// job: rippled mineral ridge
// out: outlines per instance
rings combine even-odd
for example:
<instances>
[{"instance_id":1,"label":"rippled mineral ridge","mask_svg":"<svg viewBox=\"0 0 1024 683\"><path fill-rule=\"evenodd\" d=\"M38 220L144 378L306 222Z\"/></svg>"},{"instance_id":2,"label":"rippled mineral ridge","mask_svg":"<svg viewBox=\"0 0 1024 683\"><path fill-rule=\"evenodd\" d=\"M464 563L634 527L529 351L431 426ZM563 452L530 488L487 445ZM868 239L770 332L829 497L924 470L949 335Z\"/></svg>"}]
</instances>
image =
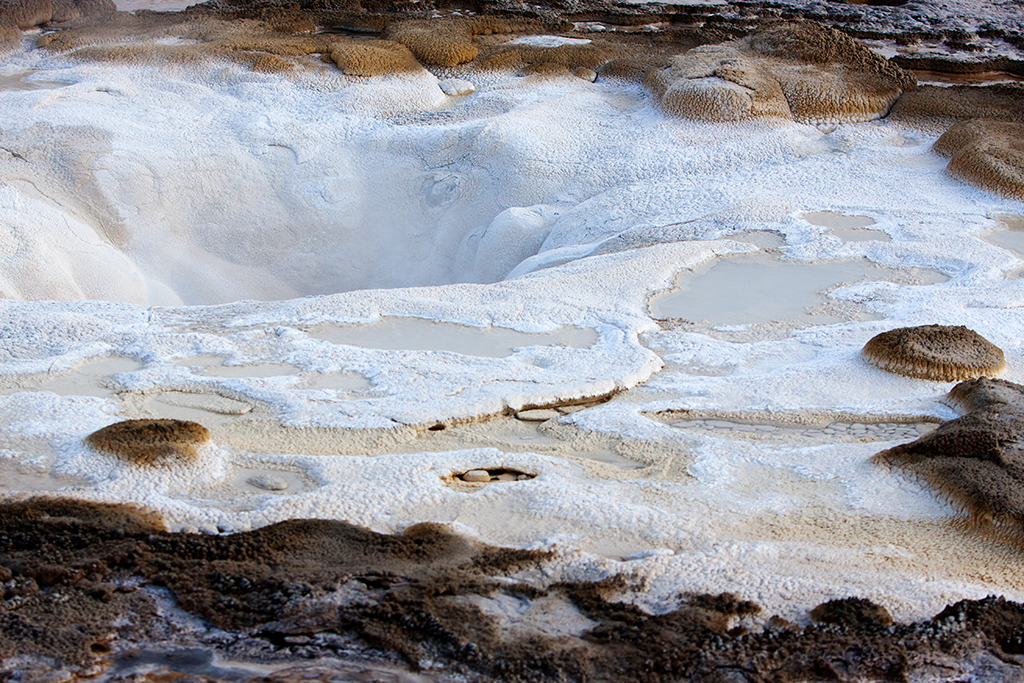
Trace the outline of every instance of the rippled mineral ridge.
<instances>
[{"instance_id":1,"label":"rippled mineral ridge","mask_svg":"<svg viewBox=\"0 0 1024 683\"><path fill-rule=\"evenodd\" d=\"M37 49L35 28L0 63L15 85L0 90L0 472L6 499L44 491L86 501L137 504L160 515L171 532L234 533L293 519L343 520L388 534L430 521L484 544L552 552L525 578L538 586L618 578L617 598L656 615L678 608L680 595L731 592L764 608L743 623L759 630L771 614L802 625L818 603L850 596L871 599L902 621L931 618L949 604L993 594L1024 601L1020 544L980 533L924 485L872 463L870 458L959 414L941 399L953 385L888 374L861 359L865 341L895 326L967 325L1005 351L1008 381L1024 383L1024 283L1021 256L990 237L1024 215L1024 203L961 183L931 147L945 128L911 118L819 125L776 118L709 123L670 116L638 81L601 74L595 81L558 70L440 66L360 79L300 53L283 73L267 73L221 58L157 62ZM801 264L819 264L823 284L794 316L793 301L769 301L753 321L653 317L651 299L686 287L715 263L751 253L799 278ZM165 417L200 421L213 433L194 465L142 469L86 446L85 436L120 419ZM977 35L979 15L1020 37L1019 6L915 3L918 10L840 4L851 26L888 26L934 14L932 25ZM485 38L490 46L515 38L544 49L598 38L615 26L582 22L575 31L538 29ZM373 325L417 338L373 346L373 335L337 333ZM845 216L866 230L854 238L818 219L817 215ZM143 39L166 48L202 39L170 31ZM438 83L455 76L476 86L472 93L451 97ZM983 55L1020 60L1013 43L995 41ZM474 485L470 471L524 473ZM120 9L182 9L141 0ZM761 290L760 275L733 288Z\"/></svg>"}]
</instances>

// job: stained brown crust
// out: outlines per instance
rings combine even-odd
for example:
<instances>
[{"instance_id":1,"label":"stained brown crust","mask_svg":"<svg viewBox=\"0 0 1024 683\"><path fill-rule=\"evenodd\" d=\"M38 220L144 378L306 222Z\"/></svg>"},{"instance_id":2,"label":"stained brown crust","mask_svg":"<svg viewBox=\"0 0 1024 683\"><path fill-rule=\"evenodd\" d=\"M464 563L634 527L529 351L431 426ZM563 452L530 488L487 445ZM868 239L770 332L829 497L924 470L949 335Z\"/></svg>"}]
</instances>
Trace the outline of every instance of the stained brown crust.
<instances>
[{"instance_id":1,"label":"stained brown crust","mask_svg":"<svg viewBox=\"0 0 1024 683\"><path fill-rule=\"evenodd\" d=\"M649 71L644 83L661 101L664 110L680 116L712 121L733 120L765 116L791 118L799 121L836 123L867 120L884 116L902 93L916 84L916 78L865 47L846 34L810 21L774 23L743 39L719 45L696 48L673 59L669 68Z\"/></svg>"},{"instance_id":2,"label":"stained brown crust","mask_svg":"<svg viewBox=\"0 0 1024 683\"><path fill-rule=\"evenodd\" d=\"M963 326L927 325L923 326L899 328L882 333L874 337L865 344L861 353L867 361L886 371L910 377L941 381L957 381L1000 374L1006 367L1004 355L1000 349L977 333Z\"/></svg>"},{"instance_id":3,"label":"stained brown crust","mask_svg":"<svg viewBox=\"0 0 1024 683\"><path fill-rule=\"evenodd\" d=\"M969 411L966 415L945 423L934 431L912 442L883 451L872 458L877 462L896 467L928 484L947 500L970 516L971 520L1013 541L1024 539L1024 387L1011 382L983 377L958 384L949 393L946 401Z\"/></svg>"},{"instance_id":4,"label":"stained brown crust","mask_svg":"<svg viewBox=\"0 0 1024 683\"><path fill-rule=\"evenodd\" d=\"M229 536L169 533L137 510L79 502L37 499L0 505L0 679L66 680L99 673L116 661L125 666L137 651L204 651L229 659L291 666L260 680L370 680L364 676L331 678L332 662L372 657L409 672L431 662L422 676L373 678L379 680L478 681L482 683L550 683L573 680L660 683L723 681L924 680L939 666L946 678L984 671L991 681L1016 671L1015 655L1024 651L1024 606L998 598L960 602L917 624L893 623L885 607L861 598L834 599L810 611L817 623L802 628L775 617L763 628L739 623L761 612L759 606L730 593L679 595L674 609L652 615L619 597L632 589L621 577L596 583L570 581L541 587L520 577L541 574L549 553L484 546L433 524L416 525L402 535L383 535L341 521L295 520ZM167 658L159 680L193 680L197 671L175 668L175 657ZM192 622L156 603L167 591L194 617ZM128 670L120 669L123 680L136 680Z\"/></svg>"},{"instance_id":5,"label":"stained brown crust","mask_svg":"<svg viewBox=\"0 0 1024 683\"><path fill-rule=\"evenodd\" d=\"M119 422L99 430L86 437L86 442L94 448L112 453L133 464L143 466L161 466L193 463L199 458L196 448L210 442L210 431L196 422L166 419L135 419Z\"/></svg>"}]
</instances>

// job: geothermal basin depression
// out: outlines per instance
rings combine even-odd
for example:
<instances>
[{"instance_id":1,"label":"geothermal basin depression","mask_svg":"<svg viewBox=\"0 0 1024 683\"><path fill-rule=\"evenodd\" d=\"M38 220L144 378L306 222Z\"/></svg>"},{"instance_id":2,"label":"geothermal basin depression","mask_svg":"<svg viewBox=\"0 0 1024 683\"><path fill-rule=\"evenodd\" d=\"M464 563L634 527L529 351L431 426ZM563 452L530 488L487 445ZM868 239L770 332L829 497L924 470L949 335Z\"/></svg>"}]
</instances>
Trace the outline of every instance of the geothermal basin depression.
<instances>
[{"instance_id":1,"label":"geothermal basin depression","mask_svg":"<svg viewBox=\"0 0 1024 683\"><path fill-rule=\"evenodd\" d=\"M602 20L504 8L495 26L462 28L487 8L427 11L403 34L398 10L331 12L283 4L262 14L222 2L166 14L153 2L20 28L0 62L0 491L8 503L39 496L136 506L159 514L166 531L225 536L295 519L338 520L394 535L427 521L470 542L539 553L535 565L510 578L536 587L605 581L615 600L655 615L677 610L684 595L732 593L762 610L733 621L759 632L773 616L802 628L820 603L854 596L881 605L900 623L930 618L957 601L995 595L1024 602L1020 538L970 515L925 482L871 459L965 413L945 396L956 383L908 377L872 366L860 353L868 339L893 328L927 325L967 326L1004 351L1003 380L1024 384L1024 208L1019 185L986 189L953 172L933 145L946 130L997 99L980 117L1005 122L1020 118L1020 85L921 84L887 57L938 54L938 66L987 59L1021 60L1011 41L979 39L983 56L945 45L942 31L977 31L966 11L924 2L900 7L783 3L783 14L753 5L601 5ZM193 458L147 466L90 444L85 437L115 422L143 418L188 420L210 430ZM816 31L877 26L875 38L858 44L868 69L898 83L888 100L851 75L857 65L801 60L779 19L816 19ZM766 94L751 82L826 82L867 104L852 111ZM419 41L434 22L474 47L476 57L431 60ZM591 623L573 608L550 616L549 633L578 637ZM935 19L913 54L894 40L920 15ZM995 3L978 13L1019 38L1024 20ZM516 610L495 599L484 611L512 621ZM720 60L731 60L746 86L722 76Z\"/></svg>"}]
</instances>

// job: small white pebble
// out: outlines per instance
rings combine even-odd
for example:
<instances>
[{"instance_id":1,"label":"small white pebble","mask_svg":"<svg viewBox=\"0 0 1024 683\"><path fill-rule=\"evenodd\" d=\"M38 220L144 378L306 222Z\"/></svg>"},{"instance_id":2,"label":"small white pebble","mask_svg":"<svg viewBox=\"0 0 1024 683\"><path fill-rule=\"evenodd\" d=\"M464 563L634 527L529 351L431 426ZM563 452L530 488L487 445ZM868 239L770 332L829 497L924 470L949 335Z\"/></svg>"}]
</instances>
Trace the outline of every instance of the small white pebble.
<instances>
[{"instance_id":1,"label":"small white pebble","mask_svg":"<svg viewBox=\"0 0 1024 683\"><path fill-rule=\"evenodd\" d=\"M451 78L440 81L438 84L441 90L448 96L465 96L477 90L474 84L466 80L455 78Z\"/></svg>"},{"instance_id":2,"label":"small white pebble","mask_svg":"<svg viewBox=\"0 0 1024 683\"><path fill-rule=\"evenodd\" d=\"M467 482L473 482L477 483L484 482L491 482L491 476L489 472L485 470L472 470L461 475L461 479Z\"/></svg>"},{"instance_id":3,"label":"small white pebble","mask_svg":"<svg viewBox=\"0 0 1024 683\"><path fill-rule=\"evenodd\" d=\"M273 475L266 474L249 477L246 482L252 486L261 489L271 491L277 491L286 490L289 486L287 481L280 477Z\"/></svg>"}]
</instances>

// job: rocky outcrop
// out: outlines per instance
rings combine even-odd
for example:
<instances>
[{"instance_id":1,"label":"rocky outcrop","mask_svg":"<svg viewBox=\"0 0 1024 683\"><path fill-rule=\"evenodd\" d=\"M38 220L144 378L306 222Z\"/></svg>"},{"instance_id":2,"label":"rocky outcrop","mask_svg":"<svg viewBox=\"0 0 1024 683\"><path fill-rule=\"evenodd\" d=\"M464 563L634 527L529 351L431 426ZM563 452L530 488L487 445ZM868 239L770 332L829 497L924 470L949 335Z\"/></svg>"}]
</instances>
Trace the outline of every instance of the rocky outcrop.
<instances>
[{"instance_id":1,"label":"rocky outcrop","mask_svg":"<svg viewBox=\"0 0 1024 683\"><path fill-rule=\"evenodd\" d=\"M20 37L23 30L54 23L63 23L86 17L107 15L117 11L113 0L0 0L0 43L15 44Z\"/></svg>"},{"instance_id":2,"label":"rocky outcrop","mask_svg":"<svg viewBox=\"0 0 1024 683\"><path fill-rule=\"evenodd\" d=\"M891 448L874 456L875 461L896 467L929 485L983 526L1019 540L1024 532L1024 385L982 377L957 384L948 395L946 401L967 411L963 416L945 423L934 431L910 443Z\"/></svg>"},{"instance_id":3,"label":"rocky outcrop","mask_svg":"<svg viewBox=\"0 0 1024 683\"><path fill-rule=\"evenodd\" d=\"M775 24L746 38L722 44L698 47L672 59L669 66L649 72L645 80L647 87L657 95L666 111L683 117L712 121L728 121L764 116L772 116L814 123L839 123L871 120L885 116L902 92L914 86L916 79L843 33L812 22Z\"/></svg>"}]
</instances>

